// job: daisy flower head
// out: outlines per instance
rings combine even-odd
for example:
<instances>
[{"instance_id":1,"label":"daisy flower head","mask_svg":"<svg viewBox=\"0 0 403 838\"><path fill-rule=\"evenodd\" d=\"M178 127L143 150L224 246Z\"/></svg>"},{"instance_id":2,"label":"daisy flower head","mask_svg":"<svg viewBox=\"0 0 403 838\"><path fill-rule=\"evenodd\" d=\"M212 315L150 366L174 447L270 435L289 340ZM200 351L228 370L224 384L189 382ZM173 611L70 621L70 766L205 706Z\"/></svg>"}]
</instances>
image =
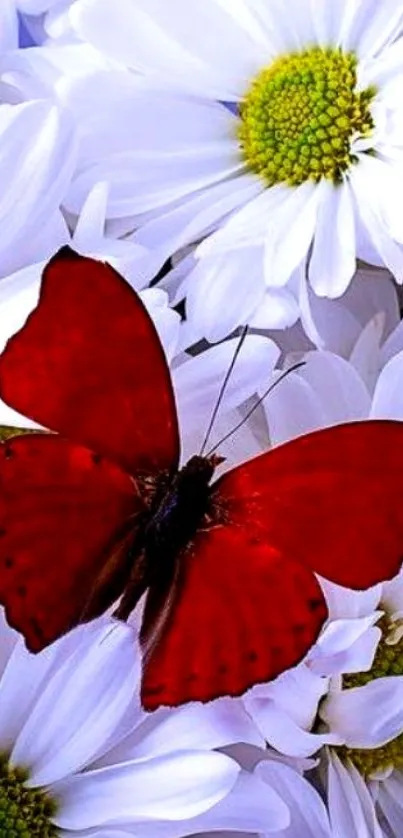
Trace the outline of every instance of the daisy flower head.
<instances>
[{"instance_id":1,"label":"daisy flower head","mask_svg":"<svg viewBox=\"0 0 403 838\"><path fill-rule=\"evenodd\" d=\"M255 831L283 829L290 822L288 807L277 792L218 749L227 747L239 738L254 747L262 747L262 740L239 702L221 700L206 707L191 704L177 711L162 710L151 717L142 712L139 701L140 659L135 629L105 617L76 629L36 656L28 653L21 638L7 626L1 614L0 629L0 835L4 837L38 835L42 837L95 835L100 836L143 834L149 838L178 836L240 826Z\"/></svg>"},{"instance_id":2,"label":"daisy flower head","mask_svg":"<svg viewBox=\"0 0 403 838\"><path fill-rule=\"evenodd\" d=\"M149 245L153 242L167 254L180 247L204 239L195 252L199 260L186 285L187 315L208 338L218 339L264 306L269 328L271 307L277 312L282 304L282 326L289 325L297 318L294 293L295 273L301 264L308 268L310 285L319 296L337 297L345 291L355 271L356 257L389 267L398 281L402 281L402 229L399 196L402 182L401 119L402 42L398 38L403 22L403 12L395 0L380 4L346 0L314 3L298 0L285 6L276 0L239 0L233 3L213 0L186 5L183 0L175 0L168 10L162 0L125 0L114 26L110 27L108 0L77 0L70 13L77 34L129 69L142 72L144 79L116 72L112 92L110 79L107 112L116 114L115 135L121 132L118 143L110 136L111 214L120 218L127 213L143 223L137 239ZM73 207L79 205L97 170L109 167L104 146L101 160L90 126L84 127L87 154L91 146L92 160L78 175L66 201ZM97 83L96 75L71 86L66 94L70 109L79 113L84 89L89 96ZM130 96L141 129L136 132L122 127ZM127 167L132 185L122 176Z\"/></svg>"}]
</instances>

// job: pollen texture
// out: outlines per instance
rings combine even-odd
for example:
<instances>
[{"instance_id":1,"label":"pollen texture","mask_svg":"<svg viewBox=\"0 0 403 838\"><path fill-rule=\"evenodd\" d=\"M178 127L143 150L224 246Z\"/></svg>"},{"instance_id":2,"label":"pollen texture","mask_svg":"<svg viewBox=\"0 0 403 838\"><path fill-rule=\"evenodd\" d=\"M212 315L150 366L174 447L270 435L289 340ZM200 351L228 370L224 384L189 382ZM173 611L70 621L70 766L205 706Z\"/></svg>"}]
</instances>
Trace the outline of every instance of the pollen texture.
<instances>
[{"instance_id":1,"label":"pollen texture","mask_svg":"<svg viewBox=\"0 0 403 838\"><path fill-rule=\"evenodd\" d=\"M0 838L52 838L58 834L52 820L57 808L56 803L45 793L39 789L32 789L25 785L30 773L24 769L9 766L8 756L0 753Z\"/></svg>"},{"instance_id":2,"label":"pollen texture","mask_svg":"<svg viewBox=\"0 0 403 838\"><path fill-rule=\"evenodd\" d=\"M370 107L376 93L374 86L357 91L357 59L354 53L345 53L335 48L312 47L306 50L280 57L257 75L241 103L238 136L244 159L249 169L261 176L269 186L280 183L296 186L308 180L318 181L324 177L336 184L342 180L343 173L349 169L357 159L352 150L352 141L358 137L368 137L374 128Z\"/></svg>"}]
</instances>

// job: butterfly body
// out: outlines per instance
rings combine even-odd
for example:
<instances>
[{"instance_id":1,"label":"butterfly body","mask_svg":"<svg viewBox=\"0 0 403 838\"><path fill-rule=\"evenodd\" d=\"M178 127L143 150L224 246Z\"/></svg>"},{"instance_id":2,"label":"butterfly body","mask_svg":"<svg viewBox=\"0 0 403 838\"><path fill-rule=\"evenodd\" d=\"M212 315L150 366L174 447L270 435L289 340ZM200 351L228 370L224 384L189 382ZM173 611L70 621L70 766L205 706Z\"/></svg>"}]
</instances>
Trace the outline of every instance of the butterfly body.
<instances>
[{"instance_id":1,"label":"butterfly body","mask_svg":"<svg viewBox=\"0 0 403 838\"><path fill-rule=\"evenodd\" d=\"M151 512L144 534L145 549L151 563L160 562L161 556L168 555L174 558L187 544L196 533L208 509L210 493L210 483L215 471L217 458L207 458L199 456L193 456L183 468L176 473L164 493L161 499L157 498L157 502Z\"/></svg>"},{"instance_id":2,"label":"butterfly body","mask_svg":"<svg viewBox=\"0 0 403 838\"><path fill-rule=\"evenodd\" d=\"M403 422L383 420L350 423L310 433L251 459L213 480L220 457L194 457L180 470L180 442L177 411L169 369L156 330L138 295L111 267L63 248L44 270L39 303L20 332L12 337L0 357L0 397L11 407L53 433L33 433L0 443L0 599L10 623L23 634L28 648L37 653L73 627L118 604L114 615L125 620L145 594L140 639L143 655L141 695L145 710L240 694L256 683L269 681L299 662L315 641L327 617L327 605L315 573L346 587L361 589L394 577L401 567L403 551Z\"/></svg>"},{"instance_id":3,"label":"butterfly body","mask_svg":"<svg viewBox=\"0 0 403 838\"><path fill-rule=\"evenodd\" d=\"M131 550L133 564L131 577L115 615L121 619L127 619L135 607L140 597L147 588L160 587L174 575L174 562L186 561L186 549L198 531L219 521L218 511L211 503L211 480L217 467L223 460L218 456L204 457L195 455L182 468L172 475L164 474L155 482L148 486L148 494L149 502L143 525L138 528Z\"/></svg>"}]
</instances>

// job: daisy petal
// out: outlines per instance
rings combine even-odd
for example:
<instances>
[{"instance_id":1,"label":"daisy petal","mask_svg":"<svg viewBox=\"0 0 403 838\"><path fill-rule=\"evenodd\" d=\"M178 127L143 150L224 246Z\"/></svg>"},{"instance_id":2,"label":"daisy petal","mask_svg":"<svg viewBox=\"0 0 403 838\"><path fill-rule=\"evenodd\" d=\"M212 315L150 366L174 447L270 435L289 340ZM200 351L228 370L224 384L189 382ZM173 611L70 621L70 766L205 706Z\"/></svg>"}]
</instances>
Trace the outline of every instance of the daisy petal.
<instances>
[{"instance_id":1,"label":"daisy petal","mask_svg":"<svg viewBox=\"0 0 403 838\"><path fill-rule=\"evenodd\" d=\"M77 770L94 758L101 741L106 748L130 705L135 719L134 687L140 680L140 657L136 647L133 632L125 625L107 620L101 621L96 635L92 629L83 636L83 642L76 646L75 653L62 664L42 691L23 728L16 740L12 753L13 764L23 764L30 767L30 785L36 786L55 782ZM56 646L64 643L63 638Z\"/></svg>"},{"instance_id":2,"label":"daisy petal","mask_svg":"<svg viewBox=\"0 0 403 838\"><path fill-rule=\"evenodd\" d=\"M189 704L172 712L165 709L146 717L144 721L102 760L97 760L97 767L108 764L121 762L130 759L153 758L171 752L173 741L177 751L218 749L239 741L246 742L264 748L264 741L248 716L241 702L224 698L205 706L200 704Z\"/></svg>"},{"instance_id":3,"label":"daisy petal","mask_svg":"<svg viewBox=\"0 0 403 838\"><path fill-rule=\"evenodd\" d=\"M273 761L264 761L257 766L256 773L270 788L275 790L289 806L291 818L290 828L284 834L284 838L293 838L299 836L306 838L330 838L331 834L329 821L325 806L319 795L309 783L295 771L289 767Z\"/></svg>"},{"instance_id":4,"label":"daisy petal","mask_svg":"<svg viewBox=\"0 0 403 838\"><path fill-rule=\"evenodd\" d=\"M321 707L320 714L332 731L338 733L348 747L357 748L371 748L378 747L393 739L403 731L403 677L394 676L375 679L364 686L330 693Z\"/></svg>"},{"instance_id":5,"label":"daisy petal","mask_svg":"<svg viewBox=\"0 0 403 838\"><path fill-rule=\"evenodd\" d=\"M2 231L0 245L0 274L5 275L43 257L43 241L41 241L42 252L37 256L37 239L58 209L71 178L76 156L76 145L68 115L60 113L52 104L45 101L37 101L15 106L2 105L0 118L2 130L2 153L0 163L0 181L2 185L0 200L0 223ZM27 144L27 136L29 140L29 154Z\"/></svg>"},{"instance_id":6,"label":"daisy petal","mask_svg":"<svg viewBox=\"0 0 403 838\"><path fill-rule=\"evenodd\" d=\"M292 273L305 258L308 252L314 233L321 196L322 186L307 182L289 192L288 197L274 213L266 236L264 261L266 282L269 286L280 287L286 284ZM287 246L283 245L287 240Z\"/></svg>"},{"instance_id":7,"label":"daisy petal","mask_svg":"<svg viewBox=\"0 0 403 838\"><path fill-rule=\"evenodd\" d=\"M354 226L354 213L348 182L336 188L332 183L324 182L322 189L322 197L318 214L312 254L309 265L309 278L313 289L318 296L338 297L345 292L355 271L356 263L356 252Z\"/></svg>"},{"instance_id":8,"label":"daisy petal","mask_svg":"<svg viewBox=\"0 0 403 838\"><path fill-rule=\"evenodd\" d=\"M56 790L61 803L61 808L55 819L58 826L69 829L83 829L115 821L140 824L144 821L165 819L169 820L183 820L198 815L216 804L232 790L241 769L234 761L221 753L193 751L186 751L142 761L130 761L120 765L87 772L60 783Z\"/></svg>"},{"instance_id":9,"label":"daisy petal","mask_svg":"<svg viewBox=\"0 0 403 838\"><path fill-rule=\"evenodd\" d=\"M253 706L253 717L269 744L281 753L290 756L307 757L317 752L324 744L329 743L339 744L342 738L337 734L330 733L326 734L311 733L303 729L281 708L272 699L256 699Z\"/></svg>"},{"instance_id":10,"label":"daisy petal","mask_svg":"<svg viewBox=\"0 0 403 838\"><path fill-rule=\"evenodd\" d=\"M2 4L0 12L0 55L7 50L17 49L18 45L18 20L14 0L2 0Z\"/></svg>"},{"instance_id":11,"label":"daisy petal","mask_svg":"<svg viewBox=\"0 0 403 838\"><path fill-rule=\"evenodd\" d=\"M332 828L334 836L342 836L348 838L382 838L382 833L376 817L374 805L364 781L355 768L352 766L347 770L336 756L332 756L329 761L328 785L329 807Z\"/></svg>"},{"instance_id":12,"label":"daisy petal","mask_svg":"<svg viewBox=\"0 0 403 838\"><path fill-rule=\"evenodd\" d=\"M266 57L262 44L252 38L246 29L237 23L237 15L213 0L208 0L195 6L190 18L185 0L173 0L169 8L160 0L137 1L122 0L118 18L114 27L110 28L110 8L108 0L80 0L71 11L71 19L78 34L92 43L111 58L143 73L156 76L164 82L168 78L171 85L176 84L195 93L202 91L224 101L240 98L249 78L256 73ZM200 32L209 32L209 37L200 37Z\"/></svg>"},{"instance_id":13,"label":"daisy petal","mask_svg":"<svg viewBox=\"0 0 403 838\"><path fill-rule=\"evenodd\" d=\"M403 419L403 371L402 365L403 359L403 350L390 360L381 372L377 381L372 403L371 416L373 418Z\"/></svg>"},{"instance_id":14,"label":"daisy petal","mask_svg":"<svg viewBox=\"0 0 403 838\"><path fill-rule=\"evenodd\" d=\"M186 301L186 313L198 337L205 337L209 342L214 343L224 338L240 325L244 325L254 315L264 298L265 289L261 263L256 248L244 248L241 252L215 258L213 257L200 260L190 275Z\"/></svg>"},{"instance_id":15,"label":"daisy petal","mask_svg":"<svg viewBox=\"0 0 403 838\"><path fill-rule=\"evenodd\" d=\"M384 817L392 830L393 835L400 836L403 832L403 816L402 797L403 789L402 776L400 772L396 772L384 782L380 784L377 799L377 804L381 810Z\"/></svg>"}]
</instances>

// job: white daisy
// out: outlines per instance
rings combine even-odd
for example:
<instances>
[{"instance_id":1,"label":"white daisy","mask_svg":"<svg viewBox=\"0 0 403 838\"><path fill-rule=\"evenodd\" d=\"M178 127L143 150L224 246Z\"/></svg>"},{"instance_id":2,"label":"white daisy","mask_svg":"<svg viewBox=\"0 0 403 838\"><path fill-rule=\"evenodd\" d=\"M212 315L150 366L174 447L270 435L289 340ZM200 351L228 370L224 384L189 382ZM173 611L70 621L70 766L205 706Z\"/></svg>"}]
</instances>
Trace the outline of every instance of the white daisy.
<instances>
[{"instance_id":1,"label":"white daisy","mask_svg":"<svg viewBox=\"0 0 403 838\"><path fill-rule=\"evenodd\" d=\"M214 751L240 739L256 747L263 743L238 701L220 700L206 707L191 704L177 712L166 710L147 717L140 708L138 694L140 660L133 628L105 618L75 630L37 656L31 655L0 618L0 831L3 836L34 834L44 836L119 836L141 833L150 838L187 835L205 830L238 827L257 831L283 829L289 821L288 809L279 796L228 756Z\"/></svg>"},{"instance_id":2,"label":"white daisy","mask_svg":"<svg viewBox=\"0 0 403 838\"><path fill-rule=\"evenodd\" d=\"M403 176L401 90L403 74L402 40L395 41L403 26L403 10L398 1L353 0L328 3L295 0L290 4L257 0L195 0L191 7L183 0L172 0L168 8L164 0L123 0L111 27L109 0L77 0L69 14L78 34L113 60L147 76L142 80L128 72L118 71L66 81L65 100L80 124L82 143L80 167L66 203L77 212L95 179L108 179L112 185L108 215L133 230L133 219L144 222L137 241L158 247L165 256L185 245L207 237L197 250L199 261L186 286L188 316L210 339L217 339L264 306L270 326L270 306L283 305L283 326L295 321L295 299L289 300L289 282L297 268L309 260L309 282L318 296L339 297L347 287L355 270L356 256L387 265L400 282L403 278L403 230L399 200ZM83 102L91 101L91 122L83 111Z\"/></svg>"}]
</instances>

